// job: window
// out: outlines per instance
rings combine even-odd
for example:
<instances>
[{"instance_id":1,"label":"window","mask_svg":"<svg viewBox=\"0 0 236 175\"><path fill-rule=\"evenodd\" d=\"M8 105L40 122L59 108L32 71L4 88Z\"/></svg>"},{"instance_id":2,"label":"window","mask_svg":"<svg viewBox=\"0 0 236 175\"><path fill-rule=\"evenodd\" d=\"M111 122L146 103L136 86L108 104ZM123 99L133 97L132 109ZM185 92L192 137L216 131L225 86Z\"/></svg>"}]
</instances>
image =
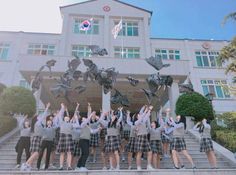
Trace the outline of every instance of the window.
<instances>
[{"instance_id":1,"label":"window","mask_svg":"<svg viewBox=\"0 0 236 175\"><path fill-rule=\"evenodd\" d=\"M139 31L138 22L125 22L123 21L122 25L122 29L119 33L119 36L139 36ZM116 21L115 24L116 25L120 22L118 21Z\"/></svg>"},{"instance_id":2,"label":"window","mask_svg":"<svg viewBox=\"0 0 236 175\"><path fill-rule=\"evenodd\" d=\"M163 59L178 60L180 60L180 51L178 50L170 50L160 49L156 49L155 52L155 56L160 57Z\"/></svg>"},{"instance_id":3,"label":"window","mask_svg":"<svg viewBox=\"0 0 236 175\"><path fill-rule=\"evenodd\" d=\"M140 49L138 48L123 48L123 49L120 47L115 47L114 50L114 57L117 58L140 58Z\"/></svg>"},{"instance_id":4,"label":"window","mask_svg":"<svg viewBox=\"0 0 236 175\"><path fill-rule=\"evenodd\" d=\"M97 20L93 20L92 22L92 26L90 30L86 31L84 31L80 30L80 24L85 20L87 19L74 19L74 27L73 32L76 34L97 34L95 35L99 34L99 21Z\"/></svg>"},{"instance_id":5,"label":"window","mask_svg":"<svg viewBox=\"0 0 236 175\"><path fill-rule=\"evenodd\" d=\"M28 49L28 54L33 55L54 55L55 53L55 45L43 44L29 44Z\"/></svg>"},{"instance_id":6,"label":"window","mask_svg":"<svg viewBox=\"0 0 236 175\"><path fill-rule=\"evenodd\" d=\"M10 44L4 43L0 43L0 60L7 60L8 59L8 55L10 46Z\"/></svg>"},{"instance_id":7,"label":"window","mask_svg":"<svg viewBox=\"0 0 236 175\"><path fill-rule=\"evenodd\" d=\"M72 56L77 56L81 58L85 57L89 57L91 54L91 50L87 47L89 46L81 45L72 45Z\"/></svg>"},{"instance_id":8,"label":"window","mask_svg":"<svg viewBox=\"0 0 236 175\"><path fill-rule=\"evenodd\" d=\"M221 63L217 62L217 58L219 54L219 52L215 51L197 51L195 52L197 65L199 67L218 67L216 66L222 67Z\"/></svg>"},{"instance_id":9,"label":"window","mask_svg":"<svg viewBox=\"0 0 236 175\"><path fill-rule=\"evenodd\" d=\"M30 89L30 87L29 83L25 80L20 80L19 85L21 87L23 87L27 89Z\"/></svg>"},{"instance_id":10,"label":"window","mask_svg":"<svg viewBox=\"0 0 236 175\"><path fill-rule=\"evenodd\" d=\"M228 90L227 89L222 87L221 84L226 85L227 85L227 84L226 80L201 80L201 84L203 89L204 96L205 95L209 93L215 94L213 95L215 96L213 97L222 99L226 98L230 98L230 94Z\"/></svg>"}]
</instances>

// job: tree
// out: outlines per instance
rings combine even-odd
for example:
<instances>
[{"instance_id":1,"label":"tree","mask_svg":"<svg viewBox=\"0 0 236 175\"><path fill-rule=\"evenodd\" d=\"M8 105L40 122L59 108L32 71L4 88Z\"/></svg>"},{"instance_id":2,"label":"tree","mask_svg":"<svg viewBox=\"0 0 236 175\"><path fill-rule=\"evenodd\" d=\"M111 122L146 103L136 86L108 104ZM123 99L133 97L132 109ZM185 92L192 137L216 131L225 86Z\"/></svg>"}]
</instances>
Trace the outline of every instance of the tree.
<instances>
[{"instance_id":1,"label":"tree","mask_svg":"<svg viewBox=\"0 0 236 175\"><path fill-rule=\"evenodd\" d=\"M0 112L4 113L2 114L17 113L28 114L29 116L29 117L34 115L36 111L36 102L34 97L31 91L22 87L12 87L4 89L4 90L0 97Z\"/></svg>"},{"instance_id":2,"label":"tree","mask_svg":"<svg viewBox=\"0 0 236 175\"><path fill-rule=\"evenodd\" d=\"M219 56L219 61L222 63L226 63L224 62L229 61L229 65L227 66L226 73L232 72L230 73L236 73L236 37L234 37L230 43L222 49ZM223 23L224 24L230 19L231 19L236 22L236 12L232 12L234 13L231 13L224 18Z\"/></svg>"},{"instance_id":3,"label":"tree","mask_svg":"<svg viewBox=\"0 0 236 175\"><path fill-rule=\"evenodd\" d=\"M210 120L214 118L212 105L209 102L207 98L200 94L196 92L191 92L193 93L185 93L181 95L178 99L176 103L176 114L178 115L189 116L194 117L196 121L199 121L203 119L203 118L210 119Z\"/></svg>"}]
</instances>

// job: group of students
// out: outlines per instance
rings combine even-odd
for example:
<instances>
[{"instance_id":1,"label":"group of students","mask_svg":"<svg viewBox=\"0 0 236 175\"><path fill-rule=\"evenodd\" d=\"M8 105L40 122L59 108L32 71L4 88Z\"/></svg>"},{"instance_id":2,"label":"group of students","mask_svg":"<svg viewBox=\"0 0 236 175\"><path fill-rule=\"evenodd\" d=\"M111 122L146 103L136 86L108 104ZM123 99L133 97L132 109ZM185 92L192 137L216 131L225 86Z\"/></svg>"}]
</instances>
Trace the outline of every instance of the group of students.
<instances>
[{"instance_id":1,"label":"group of students","mask_svg":"<svg viewBox=\"0 0 236 175\"><path fill-rule=\"evenodd\" d=\"M100 111L100 116L93 110L88 102L88 111L86 116L81 116L78 102L74 114L70 114L65 106L62 102L60 110L50 115L49 110L50 104L47 104L46 108L43 114L33 117L31 125L27 117L23 119L20 125L21 129L20 138L16 146L17 156L17 167L24 171L30 171L34 162L37 160L37 168L39 171L42 158L45 157L45 164L44 169L48 170L49 166L53 164L56 152L60 154L59 165L59 170L63 170L66 156L66 170L87 171L86 164L89 161L96 162L96 149L100 145L101 155L101 159L103 163L103 170L107 170L107 156L109 159L109 170L120 170L120 158L125 161L124 153L128 152L128 169L132 169L132 160L135 156L137 170L141 170L142 155L147 155L147 170L161 169L160 164L161 156L168 157L169 151L175 168L178 169L185 167L179 153L183 154L191 164L192 168L196 168L194 163L186 148L186 144L184 139L186 124L186 119L182 116L177 116L175 121L169 116L170 110L166 110L166 117L163 117L161 111L154 120L151 116L153 106L144 105L139 112L135 113L131 116L131 112L128 110L126 111L121 107L116 110L104 111ZM206 152L207 156L212 168L216 168L216 160L212 144L210 133L210 126L205 119L193 128L201 133L200 152ZM26 162L21 165L21 158L24 148L26 153Z\"/></svg>"}]
</instances>

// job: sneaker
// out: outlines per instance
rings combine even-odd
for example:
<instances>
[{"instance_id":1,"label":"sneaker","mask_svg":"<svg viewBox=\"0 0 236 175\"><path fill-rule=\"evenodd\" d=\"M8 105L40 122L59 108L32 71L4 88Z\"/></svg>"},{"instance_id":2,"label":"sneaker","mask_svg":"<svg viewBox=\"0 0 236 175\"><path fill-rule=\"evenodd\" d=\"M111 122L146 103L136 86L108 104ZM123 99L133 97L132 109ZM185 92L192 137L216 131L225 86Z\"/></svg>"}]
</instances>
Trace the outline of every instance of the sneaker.
<instances>
[{"instance_id":1,"label":"sneaker","mask_svg":"<svg viewBox=\"0 0 236 175\"><path fill-rule=\"evenodd\" d=\"M20 168L20 171L26 171L27 165L26 167L26 163L23 163Z\"/></svg>"},{"instance_id":2,"label":"sneaker","mask_svg":"<svg viewBox=\"0 0 236 175\"><path fill-rule=\"evenodd\" d=\"M120 166L118 164L117 167L113 170L120 170Z\"/></svg>"},{"instance_id":3,"label":"sneaker","mask_svg":"<svg viewBox=\"0 0 236 175\"><path fill-rule=\"evenodd\" d=\"M122 162L126 161L125 160L125 157L123 155L122 157Z\"/></svg>"},{"instance_id":4,"label":"sneaker","mask_svg":"<svg viewBox=\"0 0 236 175\"><path fill-rule=\"evenodd\" d=\"M63 167L61 167L60 166L59 171L62 171L63 169Z\"/></svg>"},{"instance_id":5,"label":"sneaker","mask_svg":"<svg viewBox=\"0 0 236 175\"><path fill-rule=\"evenodd\" d=\"M49 168L52 169L57 169L57 167L52 164L51 164Z\"/></svg>"},{"instance_id":6,"label":"sneaker","mask_svg":"<svg viewBox=\"0 0 236 175\"><path fill-rule=\"evenodd\" d=\"M176 169L180 169L181 168L175 166L172 168Z\"/></svg>"},{"instance_id":7,"label":"sneaker","mask_svg":"<svg viewBox=\"0 0 236 175\"><path fill-rule=\"evenodd\" d=\"M15 167L15 169L17 169L21 167L20 164L17 164Z\"/></svg>"},{"instance_id":8,"label":"sneaker","mask_svg":"<svg viewBox=\"0 0 236 175\"><path fill-rule=\"evenodd\" d=\"M132 168L132 166L130 166L129 165L128 170L131 170Z\"/></svg>"},{"instance_id":9,"label":"sneaker","mask_svg":"<svg viewBox=\"0 0 236 175\"><path fill-rule=\"evenodd\" d=\"M105 166L101 169L103 170L107 170L107 167Z\"/></svg>"},{"instance_id":10,"label":"sneaker","mask_svg":"<svg viewBox=\"0 0 236 175\"><path fill-rule=\"evenodd\" d=\"M45 165L44 163L41 167L41 169L45 169Z\"/></svg>"},{"instance_id":11,"label":"sneaker","mask_svg":"<svg viewBox=\"0 0 236 175\"><path fill-rule=\"evenodd\" d=\"M67 170L70 171L74 169L72 167L68 167Z\"/></svg>"},{"instance_id":12,"label":"sneaker","mask_svg":"<svg viewBox=\"0 0 236 175\"><path fill-rule=\"evenodd\" d=\"M81 171L87 171L89 170L85 167L82 167L78 170Z\"/></svg>"},{"instance_id":13,"label":"sneaker","mask_svg":"<svg viewBox=\"0 0 236 175\"><path fill-rule=\"evenodd\" d=\"M148 171L153 170L155 169L150 165L147 165L147 170L150 170Z\"/></svg>"},{"instance_id":14,"label":"sneaker","mask_svg":"<svg viewBox=\"0 0 236 175\"><path fill-rule=\"evenodd\" d=\"M26 165L26 171L31 171L31 166L27 164Z\"/></svg>"},{"instance_id":15,"label":"sneaker","mask_svg":"<svg viewBox=\"0 0 236 175\"><path fill-rule=\"evenodd\" d=\"M93 163L96 163L96 158L93 158Z\"/></svg>"},{"instance_id":16,"label":"sneaker","mask_svg":"<svg viewBox=\"0 0 236 175\"><path fill-rule=\"evenodd\" d=\"M73 170L78 171L80 171L80 169L81 168L77 167Z\"/></svg>"},{"instance_id":17,"label":"sneaker","mask_svg":"<svg viewBox=\"0 0 236 175\"><path fill-rule=\"evenodd\" d=\"M185 169L185 166L183 165L181 165L180 169Z\"/></svg>"},{"instance_id":18,"label":"sneaker","mask_svg":"<svg viewBox=\"0 0 236 175\"><path fill-rule=\"evenodd\" d=\"M192 165L192 169L196 169L196 166L194 165Z\"/></svg>"},{"instance_id":19,"label":"sneaker","mask_svg":"<svg viewBox=\"0 0 236 175\"><path fill-rule=\"evenodd\" d=\"M109 171L114 170L114 169L115 168L111 167L110 166Z\"/></svg>"},{"instance_id":20,"label":"sneaker","mask_svg":"<svg viewBox=\"0 0 236 175\"><path fill-rule=\"evenodd\" d=\"M139 165L137 168L137 171L141 171L142 169Z\"/></svg>"}]
</instances>

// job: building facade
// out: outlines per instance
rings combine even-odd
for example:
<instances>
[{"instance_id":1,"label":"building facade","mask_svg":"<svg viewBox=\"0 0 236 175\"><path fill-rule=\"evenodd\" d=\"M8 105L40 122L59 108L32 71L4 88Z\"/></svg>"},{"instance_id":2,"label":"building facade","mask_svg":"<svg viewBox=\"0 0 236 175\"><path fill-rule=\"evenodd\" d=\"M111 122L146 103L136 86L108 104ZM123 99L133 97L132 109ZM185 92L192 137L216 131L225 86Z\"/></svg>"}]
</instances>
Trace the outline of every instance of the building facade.
<instances>
[{"instance_id":1,"label":"building facade","mask_svg":"<svg viewBox=\"0 0 236 175\"><path fill-rule=\"evenodd\" d=\"M160 71L160 75L170 75L175 79L172 87L160 93L159 100L154 104L158 106L169 105L174 110L176 101L179 95L179 89L178 84L182 83L189 77L194 87L194 90L204 95L210 93L214 93L213 105L216 112L219 113L230 111L234 111L236 106L236 98L219 84L229 84L232 77L225 75L225 66L217 63L216 59L221 49L229 43L226 41L204 40L178 39L150 38L150 24L152 12L117 0L91 0L84 2L61 7L60 9L63 20L62 32L60 34L42 33L16 32L0 32L0 82L8 86L22 86L28 88L30 83L41 66L51 59L55 59L57 62L53 69L53 76L49 77L49 72L45 70L43 84L37 96L39 109L43 108L43 103L49 101L53 101L57 107L63 98L55 99L50 92L50 88L56 83L56 79L67 69L67 61L73 59L74 55L84 58L88 58L94 61L99 67L104 68L115 67L119 74L115 87L127 96L131 104L131 108L136 110L143 104L147 102L143 93L140 89L147 87L145 79L149 74L156 73L155 69L150 66L146 63L145 58L156 55L161 57L164 63L171 63L170 67L165 68ZM108 109L110 105L110 94L106 95L102 93L101 87L96 84L90 82L86 84L87 88L86 92L80 95L70 94L73 102L78 101L84 105L84 111L87 101L94 103L94 109L104 108ZM108 55L103 57L97 56L92 56L88 45L97 45L108 50ZM79 26L82 21L93 18L92 27L89 31L83 31L79 30ZM111 30L121 19L123 23L123 28L116 39L112 36ZM139 87L131 87L125 78L129 74L140 80ZM85 72L86 66L80 65L79 69ZM82 80L77 83L83 84Z\"/></svg>"}]
</instances>

